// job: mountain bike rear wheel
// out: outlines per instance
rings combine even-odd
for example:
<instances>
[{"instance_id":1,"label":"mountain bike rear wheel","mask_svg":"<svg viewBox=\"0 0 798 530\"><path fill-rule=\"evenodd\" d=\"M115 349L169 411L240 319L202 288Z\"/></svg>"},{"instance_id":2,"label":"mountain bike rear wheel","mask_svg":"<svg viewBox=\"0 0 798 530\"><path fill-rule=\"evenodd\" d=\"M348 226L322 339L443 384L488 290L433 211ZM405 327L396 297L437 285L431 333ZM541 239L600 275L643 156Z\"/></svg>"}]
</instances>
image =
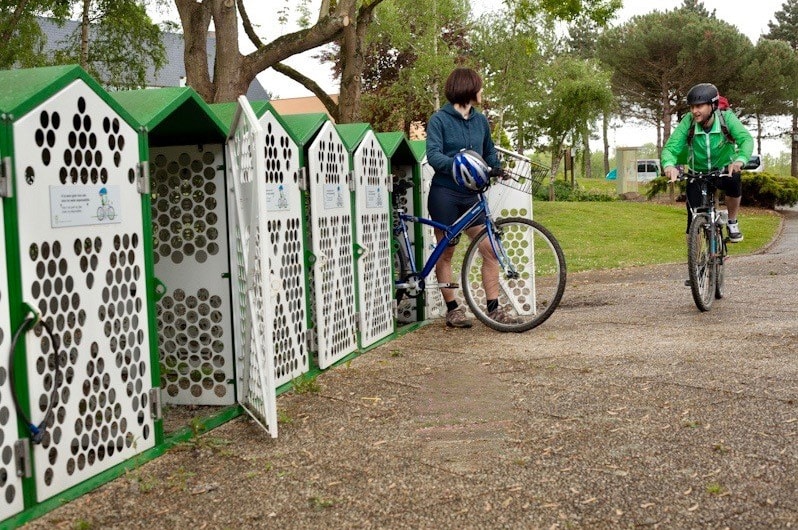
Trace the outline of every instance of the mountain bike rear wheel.
<instances>
[{"instance_id":1,"label":"mountain bike rear wheel","mask_svg":"<svg viewBox=\"0 0 798 530\"><path fill-rule=\"evenodd\" d=\"M538 326L550 317L560 302L566 285L566 268L565 259L560 245L551 233L537 222L523 218L507 218L495 223L496 239L498 246L495 250L504 266L499 270L498 291L499 313L489 314L486 305L486 295L482 277L483 258L479 250L480 244L490 236L484 229L471 243L466 251L461 272L461 285L466 303L477 318L488 327L501 332L523 332Z\"/></svg>"},{"instance_id":2,"label":"mountain bike rear wheel","mask_svg":"<svg viewBox=\"0 0 798 530\"><path fill-rule=\"evenodd\" d=\"M702 311L708 311L711 307L714 298L716 282L715 265L712 259L710 245L712 225L707 214L697 214L692 220L688 234L688 267L691 290L696 306Z\"/></svg>"}]
</instances>

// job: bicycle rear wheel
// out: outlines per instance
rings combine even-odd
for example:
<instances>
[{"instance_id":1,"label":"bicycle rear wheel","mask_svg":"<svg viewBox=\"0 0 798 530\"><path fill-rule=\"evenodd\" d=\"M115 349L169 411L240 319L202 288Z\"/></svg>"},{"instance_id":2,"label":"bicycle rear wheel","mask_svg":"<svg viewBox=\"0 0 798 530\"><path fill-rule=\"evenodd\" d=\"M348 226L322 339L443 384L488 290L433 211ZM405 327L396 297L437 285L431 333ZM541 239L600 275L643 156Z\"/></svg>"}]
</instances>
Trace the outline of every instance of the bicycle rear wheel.
<instances>
[{"instance_id":1,"label":"bicycle rear wheel","mask_svg":"<svg viewBox=\"0 0 798 530\"><path fill-rule=\"evenodd\" d=\"M483 230L471 243L465 253L461 275L461 284L465 300L474 315L483 323L494 330L506 332L523 332L538 326L551 316L561 300L566 285L566 268L565 259L560 245L551 233L537 222L523 218L507 218L495 223L497 245L496 250L505 266L499 270L498 285L498 299L501 317L497 314L489 314L486 307L486 295L482 279L483 259L479 251L480 243L488 238L487 230Z\"/></svg>"},{"instance_id":2,"label":"bicycle rear wheel","mask_svg":"<svg viewBox=\"0 0 798 530\"><path fill-rule=\"evenodd\" d=\"M725 286L724 281L725 277L724 270L724 266L726 258L726 243L723 236L723 229L721 225L716 225L716 244L718 247L718 251L715 260L716 264L715 289L715 299L723 299L725 292Z\"/></svg>"},{"instance_id":3,"label":"bicycle rear wheel","mask_svg":"<svg viewBox=\"0 0 798 530\"><path fill-rule=\"evenodd\" d=\"M709 216L705 214L698 214L692 220L688 235L688 267L691 290L696 306L702 311L708 311L712 304L715 292L715 265L712 260L710 251L711 225Z\"/></svg>"}]
</instances>

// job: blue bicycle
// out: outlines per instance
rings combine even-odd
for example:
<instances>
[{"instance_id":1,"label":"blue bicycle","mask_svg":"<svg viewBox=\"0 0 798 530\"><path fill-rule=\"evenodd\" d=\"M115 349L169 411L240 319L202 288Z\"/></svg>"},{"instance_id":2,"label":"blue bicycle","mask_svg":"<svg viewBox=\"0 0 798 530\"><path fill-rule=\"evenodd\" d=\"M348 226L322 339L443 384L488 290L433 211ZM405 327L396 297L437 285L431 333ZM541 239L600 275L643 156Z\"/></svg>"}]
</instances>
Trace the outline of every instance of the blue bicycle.
<instances>
[{"instance_id":1,"label":"blue bicycle","mask_svg":"<svg viewBox=\"0 0 798 530\"><path fill-rule=\"evenodd\" d=\"M484 229L473 239L465 252L460 273L463 296L472 313L485 325L495 330L505 332L523 332L538 326L551 316L563 297L566 281L566 263L560 244L548 230L536 221L520 217L493 219L486 196L487 186L478 193L478 202L452 225L448 226L426 218L409 215L394 200L395 222L393 230L397 255L396 297L399 303L405 297L416 298L428 288L459 288L457 283L442 284L426 282L445 249L454 241L484 213ZM489 318L482 275L482 256L479 248L486 238L499 265L498 283L499 303L508 319L499 322ZM547 168L527 162L512 168L505 169L501 178L491 180L531 195L548 172ZM423 267L418 271L407 223L420 223L444 231L444 238L435 246ZM404 183L394 184L394 199L412 186Z\"/></svg>"}]
</instances>

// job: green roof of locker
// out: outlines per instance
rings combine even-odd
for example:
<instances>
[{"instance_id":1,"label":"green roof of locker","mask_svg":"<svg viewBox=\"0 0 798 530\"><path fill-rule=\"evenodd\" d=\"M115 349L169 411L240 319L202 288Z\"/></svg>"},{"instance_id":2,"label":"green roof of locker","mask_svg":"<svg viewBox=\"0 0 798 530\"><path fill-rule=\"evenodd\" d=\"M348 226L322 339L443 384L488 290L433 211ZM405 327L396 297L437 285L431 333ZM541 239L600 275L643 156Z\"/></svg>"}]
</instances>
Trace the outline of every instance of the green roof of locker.
<instances>
[{"instance_id":1,"label":"green roof of locker","mask_svg":"<svg viewBox=\"0 0 798 530\"><path fill-rule=\"evenodd\" d=\"M213 143L223 143L227 135L227 128L221 120L191 87L169 87L157 89L146 89L117 92L110 94L141 123L148 129L149 145L153 147L179 144L183 145Z\"/></svg>"}]
</instances>

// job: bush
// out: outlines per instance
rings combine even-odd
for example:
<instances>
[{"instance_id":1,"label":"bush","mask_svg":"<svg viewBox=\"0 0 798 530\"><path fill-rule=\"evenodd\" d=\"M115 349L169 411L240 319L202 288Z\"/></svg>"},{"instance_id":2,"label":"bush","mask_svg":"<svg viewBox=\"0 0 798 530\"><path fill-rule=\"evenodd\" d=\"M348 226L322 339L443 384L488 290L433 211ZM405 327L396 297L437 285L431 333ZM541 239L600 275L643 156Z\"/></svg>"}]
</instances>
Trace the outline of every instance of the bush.
<instances>
[{"instance_id":1,"label":"bush","mask_svg":"<svg viewBox=\"0 0 798 530\"><path fill-rule=\"evenodd\" d=\"M772 209L780 205L794 206L798 201L798 179L791 177L778 176L767 172L753 173L744 172L742 179L742 204L746 206L754 206Z\"/></svg>"},{"instance_id":2,"label":"bush","mask_svg":"<svg viewBox=\"0 0 798 530\"><path fill-rule=\"evenodd\" d=\"M571 184L563 180L554 180L554 189L555 201L570 202L588 202L593 201L606 202L618 200L616 196L612 194L597 192L587 192L582 187L577 184L576 188L572 188ZM545 181L537 191L534 196L535 200L549 201L549 186Z\"/></svg>"},{"instance_id":3,"label":"bush","mask_svg":"<svg viewBox=\"0 0 798 530\"><path fill-rule=\"evenodd\" d=\"M743 172L742 179L742 205L773 209L777 206L784 205L794 206L798 201L798 179L791 177L784 177L765 172L754 173L748 172ZM659 177L650 182L646 197L650 200L662 193L668 192L669 180L665 177ZM686 183L682 181L676 183L679 197L685 193Z\"/></svg>"}]
</instances>

